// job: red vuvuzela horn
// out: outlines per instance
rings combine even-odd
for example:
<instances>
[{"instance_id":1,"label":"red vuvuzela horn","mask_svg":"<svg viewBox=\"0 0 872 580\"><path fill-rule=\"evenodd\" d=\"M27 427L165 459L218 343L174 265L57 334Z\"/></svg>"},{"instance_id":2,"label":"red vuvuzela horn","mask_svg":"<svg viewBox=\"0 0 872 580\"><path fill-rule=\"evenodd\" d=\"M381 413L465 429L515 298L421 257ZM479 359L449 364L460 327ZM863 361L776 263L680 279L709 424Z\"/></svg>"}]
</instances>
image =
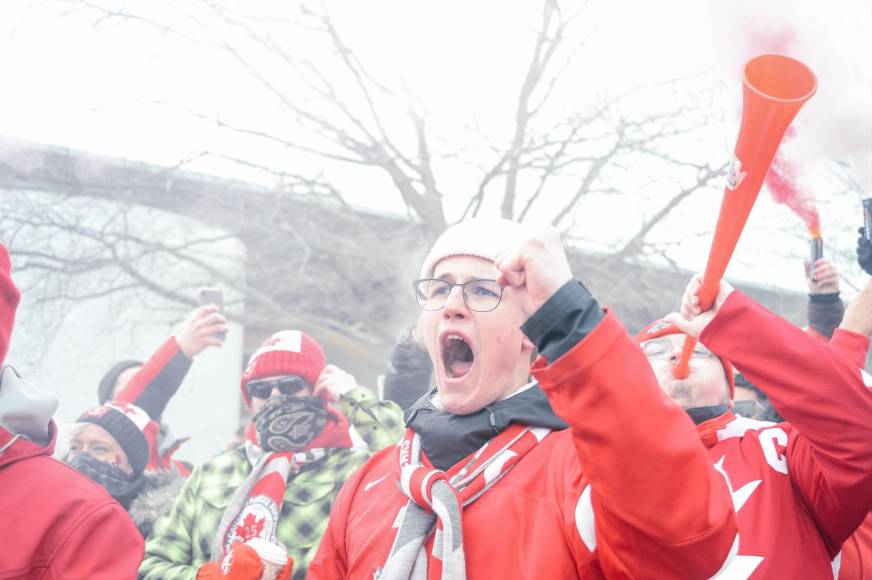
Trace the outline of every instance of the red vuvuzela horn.
<instances>
[{"instance_id":1,"label":"red vuvuzela horn","mask_svg":"<svg viewBox=\"0 0 872 580\"><path fill-rule=\"evenodd\" d=\"M705 311L712 307L722 278L773 159L786 130L801 107L816 91L817 83L814 73L804 64L792 58L775 54L756 56L745 64L743 80L743 109L740 129L708 258L699 293L700 307ZM689 373L689 362L696 340L688 337L685 341L680 360L673 369L673 376L686 379Z\"/></svg>"}]
</instances>

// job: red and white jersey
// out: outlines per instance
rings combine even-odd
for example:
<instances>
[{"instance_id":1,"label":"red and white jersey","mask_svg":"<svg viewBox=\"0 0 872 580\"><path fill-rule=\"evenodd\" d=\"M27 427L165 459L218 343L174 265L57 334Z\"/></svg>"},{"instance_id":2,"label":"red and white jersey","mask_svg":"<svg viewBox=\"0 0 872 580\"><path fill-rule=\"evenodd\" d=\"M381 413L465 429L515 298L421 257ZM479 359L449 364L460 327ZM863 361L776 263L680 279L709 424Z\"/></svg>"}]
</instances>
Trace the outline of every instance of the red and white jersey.
<instances>
[{"instance_id":1,"label":"red and white jersey","mask_svg":"<svg viewBox=\"0 0 872 580\"><path fill-rule=\"evenodd\" d=\"M832 578L841 546L869 512L872 497L872 396L864 383L861 372L851 360L754 303L735 291L700 338L712 351L732 361L745 376L768 395L776 410L789 421L776 424L736 417L716 431L717 441L708 441L711 460L728 482L737 516L739 531L738 553L722 576L732 578ZM750 337L747 328L756 329Z\"/></svg>"},{"instance_id":2,"label":"red and white jersey","mask_svg":"<svg viewBox=\"0 0 872 580\"><path fill-rule=\"evenodd\" d=\"M462 529L467 579L492 579L710 578L734 552L736 527L728 490L707 456L686 413L661 393L645 357L613 315L608 314L584 340L551 364L540 356L532 370L555 410L569 423L570 428L549 434L488 491L463 509ZM399 487L399 446L379 451L346 482L334 502L327 529L306 576L311 580L378 579L394 540L397 516L409 500ZM428 539L426 555L432 561L434 534ZM451 476L467 461L462 461L447 471Z\"/></svg>"},{"instance_id":3,"label":"red and white jersey","mask_svg":"<svg viewBox=\"0 0 872 580\"><path fill-rule=\"evenodd\" d=\"M868 513L872 491L872 400L856 366L846 357L735 291L699 338L711 350L733 362L751 382L763 389L788 423L770 424L723 416L701 425L695 436L690 419L655 386L648 362L609 315L571 351L549 365L540 358L532 369L555 410L570 424L570 429L550 435L522 459L513 471L464 511L463 530L468 578L680 578L709 576L721 567L718 578L832 578L832 562L841 545ZM391 474L399 451L386 448L347 481L334 503L327 531L308 572L311 579L372 578L391 549L393 523L406 500ZM723 508L730 500L736 513L738 536ZM735 548L722 568L723 545ZM700 449L696 436L702 437L707 449Z\"/></svg>"},{"instance_id":4,"label":"red and white jersey","mask_svg":"<svg viewBox=\"0 0 872 580\"><path fill-rule=\"evenodd\" d=\"M854 533L842 546L842 550L837 558L838 580L872 580L872 511L864 521ZM839 328L835 330L832 338L829 343L830 347L848 358L857 366L861 368L865 366L869 344L868 337ZM872 377L864 373L864 381L868 387L872 387Z\"/></svg>"},{"instance_id":5,"label":"red and white jersey","mask_svg":"<svg viewBox=\"0 0 872 580\"><path fill-rule=\"evenodd\" d=\"M737 516L739 531L739 550L725 574L725 578L773 577L790 578L823 578L832 576L830 551L817 526L816 519L797 493L788 460L788 448L797 449L791 442L791 434L795 440L797 435L788 423L777 424L753 420L738 416L717 434L721 441L709 449L715 467L727 479Z\"/></svg>"}]
</instances>

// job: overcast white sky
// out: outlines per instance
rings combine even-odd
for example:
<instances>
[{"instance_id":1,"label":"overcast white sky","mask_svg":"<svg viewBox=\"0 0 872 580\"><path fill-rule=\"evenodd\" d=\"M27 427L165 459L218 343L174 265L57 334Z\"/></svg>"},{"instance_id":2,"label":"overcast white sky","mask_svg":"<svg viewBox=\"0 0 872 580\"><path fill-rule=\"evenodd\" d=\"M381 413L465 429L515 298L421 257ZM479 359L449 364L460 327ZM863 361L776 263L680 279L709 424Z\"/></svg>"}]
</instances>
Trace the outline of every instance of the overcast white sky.
<instances>
[{"instance_id":1,"label":"overcast white sky","mask_svg":"<svg viewBox=\"0 0 872 580\"><path fill-rule=\"evenodd\" d=\"M203 128L174 107L154 107L158 100L226 113L246 109L246 115L258 115L258 104L244 100L245 92L220 68L209 51L146 27L104 25L93 31L93 19L63 9L77 3L64 0L48 2L15 0L0 3L0 45L5 55L0 72L17 87L0 95L0 133L172 164L198 150L214 135L204 135ZM530 57L532 41L541 8L538 2L527 2L513 8L495 0L479 2L394 2L376 1L331 3L344 36L376 78L397 88L404 84L425 103L434 123L478 123L487 129L509 132L520 78ZM704 3L681 1L670 15L646 3L625 3L624 8L603 2L586 7L579 30L592 32L590 56L578 63L584 74L572 82L580 97L697 73L713 65L715 53ZM272 110L262 111L267 123Z\"/></svg>"},{"instance_id":2,"label":"overcast white sky","mask_svg":"<svg viewBox=\"0 0 872 580\"><path fill-rule=\"evenodd\" d=\"M219 66L208 50L145 26L92 25L95 18L68 11L77 2L6 0L0 4L0 70L5 88L0 93L0 133L122 157L173 165L205 149L240 147L238 142L192 118L185 109L209 111L264 127L276 122L273 108L253 100L238 75ZM826 182L814 169L827 156L854 162L859 181L871 162L855 153L872 151L872 4L866 0L843 0L826 7L819 1L768 2L696 0L678 0L669 2L589 2L577 30L590 35L589 45L572 71L569 95L584 99L644 83L695 75L721 86L728 105L739 111L739 69L761 39L789 32L791 52L811 66L820 78L820 91L796 121L806 129L797 139L809 172L808 187L825 189ZM495 136L509 132L521 72L525 69L540 9L539 2L508 3L496 0L435 2L370 0L330 3L342 33L376 78L396 88L405 86L425 104L431 124L446 133L476 124ZM771 264L771 239L764 224L776 220L790 228L796 219L761 197L741 246L748 249L731 269L738 276L760 278L764 267L773 284L801 288L803 281L792 266ZM452 219L469 195L470 177L458 166L443 180L442 189L459 193L445 203ZM859 206L841 200L831 205L819 196L824 225L859 220ZM592 235L607 236L621 227L621 221L603 220L602 215L620 215L625 209L604 207L593 220L582 222ZM687 221L714 220L717 200L691 200L684 209ZM688 268L702 268L706 244L692 241L679 257ZM395 193L349 200L384 210L402 210ZM727 128L711 146L728 156L735 138L735 129ZM205 171L226 172L228 167L202 162L191 167ZM261 1L244 4L254 10L289 3ZM282 163L273 151L263 150L263 163ZM193 7L198 3L166 2L166 10ZM852 247L852 239L838 241L842 248ZM567 13L582 3L565 3Z\"/></svg>"}]
</instances>

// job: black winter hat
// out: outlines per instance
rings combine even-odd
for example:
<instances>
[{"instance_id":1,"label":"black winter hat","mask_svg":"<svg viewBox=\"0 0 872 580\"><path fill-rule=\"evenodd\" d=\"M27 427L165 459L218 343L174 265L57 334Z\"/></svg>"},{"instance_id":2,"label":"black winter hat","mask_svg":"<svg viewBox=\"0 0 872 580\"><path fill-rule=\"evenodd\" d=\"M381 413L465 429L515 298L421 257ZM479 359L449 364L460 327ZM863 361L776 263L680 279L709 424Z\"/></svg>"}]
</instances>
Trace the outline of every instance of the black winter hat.
<instances>
[{"instance_id":1,"label":"black winter hat","mask_svg":"<svg viewBox=\"0 0 872 580\"><path fill-rule=\"evenodd\" d=\"M126 360L118 363L111 368L103 377L99 382L98 393L99 404L102 405L113 399L113 390L116 382L120 374L130 368L143 365L142 361L132 360Z\"/></svg>"},{"instance_id":2,"label":"black winter hat","mask_svg":"<svg viewBox=\"0 0 872 580\"><path fill-rule=\"evenodd\" d=\"M77 423L92 423L100 426L112 435L124 451L133 471L134 478L140 476L148 463L149 455L149 445L146 435L147 431L157 429L146 412L132 404L122 403L109 403L88 410L78 419Z\"/></svg>"}]
</instances>

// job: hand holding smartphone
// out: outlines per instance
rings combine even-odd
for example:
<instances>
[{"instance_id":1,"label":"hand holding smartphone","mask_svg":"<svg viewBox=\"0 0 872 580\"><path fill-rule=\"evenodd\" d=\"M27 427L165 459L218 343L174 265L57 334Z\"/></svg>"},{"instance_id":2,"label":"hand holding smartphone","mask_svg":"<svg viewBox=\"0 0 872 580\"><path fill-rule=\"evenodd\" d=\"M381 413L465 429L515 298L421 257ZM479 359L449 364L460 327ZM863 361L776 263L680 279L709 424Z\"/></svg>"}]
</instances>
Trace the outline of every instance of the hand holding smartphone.
<instances>
[{"instance_id":1,"label":"hand holding smartphone","mask_svg":"<svg viewBox=\"0 0 872 580\"><path fill-rule=\"evenodd\" d=\"M209 305L214 305L218 307L220 313L224 314L223 292L219 289L210 287L204 287L199 289L199 302L200 306ZM226 333L220 333L215 335L218 338L223 341L226 337Z\"/></svg>"}]
</instances>

